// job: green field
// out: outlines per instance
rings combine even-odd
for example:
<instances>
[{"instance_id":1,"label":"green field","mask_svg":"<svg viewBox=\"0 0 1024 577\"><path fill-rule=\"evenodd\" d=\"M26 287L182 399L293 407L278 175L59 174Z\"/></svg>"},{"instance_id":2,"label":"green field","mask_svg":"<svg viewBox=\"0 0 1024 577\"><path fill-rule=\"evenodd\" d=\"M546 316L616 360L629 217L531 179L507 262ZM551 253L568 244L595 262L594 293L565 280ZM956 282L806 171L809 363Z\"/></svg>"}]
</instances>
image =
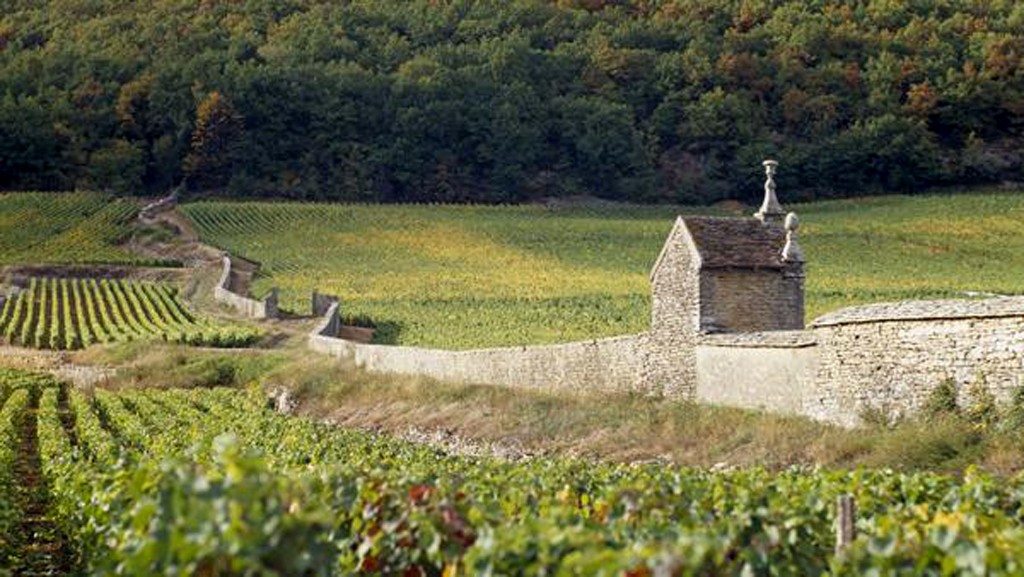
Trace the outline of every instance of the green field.
<instances>
[{"instance_id":1,"label":"green field","mask_svg":"<svg viewBox=\"0 0 1024 577\"><path fill-rule=\"evenodd\" d=\"M545 208L538 206L494 207L468 206L393 206L206 202L184 205L183 212L193 220L205 241L263 263L264 269L254 288L257 294L279 285L285 307L307 311L308 293L315 288L341 296L345 315L369 318L380 327L379 341L456 348L567 341L642 331L648 327L650 303L648 273L679 209L668 207ZM808 257L807 302L809 319L843 306L886 300L964 296L963 291L1024 293L1024 199L1021 195L978 193L954 196L888 197L822 202L789 207L802 217L801 242Z\"/></svg>"},{"instance_id":2,"label":"green field","mask_svg":"<svg viewBox=\"0 0 1024 577\"><path fill-rule=\"evenodd\" d=\"M14 297L7 300L0 312L0 339L4 342L29 347L59 350L79 349L94 344L152 338L187 344L230 347L247 346L257 339L259 332L251 328L218 326L194 316L179 300L176 289L166 284L117 279L32 277L25 288Z\"/></svg>"},{"instance_id":3,"label":"green field","mask_svg":"<svg viewBox=\"0 0 1024 577\"><path fill-rule=\"evenodd\" d=\"M87 394L44 377L0 369L0 568L19 574L73 573L142 575L349 575L359 573L398 575L763 575L860 574L869 567L923 574L1015 575L1024 567L1024 536L1017 521L1024 493L1021 479L998 480L970 471L961 479L933 474L795 469L774 474L755 468L722 473L655 465L621 465L557 459L533 459L517 463L485 458L460 458L386 437L338 429L267 411L262 395L230 389L131 389ZM856 496L859 537L841 557L833 554L834 499L845 492Z\"/></svg>"}]
</instances>

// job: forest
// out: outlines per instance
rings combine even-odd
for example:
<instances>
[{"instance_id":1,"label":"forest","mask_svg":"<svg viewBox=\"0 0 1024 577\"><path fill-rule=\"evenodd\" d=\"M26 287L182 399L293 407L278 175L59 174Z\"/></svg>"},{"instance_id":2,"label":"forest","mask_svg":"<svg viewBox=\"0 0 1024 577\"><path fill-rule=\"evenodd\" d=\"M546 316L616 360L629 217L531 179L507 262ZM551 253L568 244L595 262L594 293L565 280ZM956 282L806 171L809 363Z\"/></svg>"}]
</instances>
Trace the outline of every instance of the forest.
<instances>
[{"instance_id":1,"label":"forest","mask_svg":"<svg viewBox=\"0 0 1024 577\"><path fill-rule=\"evenodd\" d=\"M100 190L122 195L156 195L183 184L195 195L373 202L454 202L509 203L582 195L622 201L703 204L729 198L751 201L759 196L763 157L780 159L779 186L788 201L1024 180L1024 3L1008 0L266 0L230 1L6 0L0 20L0 190Z\"/></svg>"}]
</instances>

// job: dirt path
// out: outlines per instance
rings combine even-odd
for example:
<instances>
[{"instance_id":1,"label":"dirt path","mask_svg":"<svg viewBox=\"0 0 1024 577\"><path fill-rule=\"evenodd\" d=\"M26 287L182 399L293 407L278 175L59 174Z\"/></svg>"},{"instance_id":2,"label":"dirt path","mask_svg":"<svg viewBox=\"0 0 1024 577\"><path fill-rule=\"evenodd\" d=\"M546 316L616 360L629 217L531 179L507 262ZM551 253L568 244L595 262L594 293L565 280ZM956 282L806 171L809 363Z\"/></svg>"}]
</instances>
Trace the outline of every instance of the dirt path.
<instances>
[{"instance_id":1,"label":"dirt path","mask_svg":"<svg viewBox=\"0 0 1024 577\"><path fill-rule=\"evenodd\" d=\"M38 411L41 392L37 387L31 387L29 403L18 424L18 454L13 468L18 491L18 503L21 510L21 518L16 536L19 552L12 568L13 575L66 575L72 572L72 551L67 539L61 532L52 515L52 502L48 484L43 476L38 444Z\"/></svg>"},{"instance_id":2,"label":"dirt path","mask_svg":"<svg viewBox=\"0 0 1024 577\"><path fill-rule=\"evenodd\" d=\"M219 265L222 251L212 246L202 243L197 232L189 220L175 209L161 211L150 219L142 221L146 224L165 227L173 237L169 240L160 240L148 239L143 242L134 240L125 245L129 250L146 258L165 260L179 260L188 268L195 268L204 266Z\"/></svg>"}]
</instances>

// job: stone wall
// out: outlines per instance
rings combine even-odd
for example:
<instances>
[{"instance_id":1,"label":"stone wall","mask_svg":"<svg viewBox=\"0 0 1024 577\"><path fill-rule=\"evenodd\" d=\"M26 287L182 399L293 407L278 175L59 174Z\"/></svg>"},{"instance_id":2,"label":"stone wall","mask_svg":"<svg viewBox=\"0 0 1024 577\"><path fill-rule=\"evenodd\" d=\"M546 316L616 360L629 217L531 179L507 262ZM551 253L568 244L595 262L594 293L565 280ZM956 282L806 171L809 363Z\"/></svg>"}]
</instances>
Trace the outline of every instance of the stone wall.
<instances>
[{"instance_id":1,"label":"stone wall","mask_svg":"<svg viewBox=\"0 0 1024 577\"><path fill-rule=\"evenodd\" d=\"M269 295L262 300L257 300L232 292L232 257L224 254L222 262L222 272L214 291L214 299L231 307L249 318L260 319L276 318L279 314L278 307L278 296L277 289L272 289Z\"/></svg>"},{"instance_id":2,"label":"stone wall","mask_svg":"<svg viewBox=\"0 0 1024 577\"><path fill-rule=\"evenodd\" d=\"M549 390L634 391L638 389L646 340L646 334L553 345L513 347L455 351L398 346L363 344L332 337L338 330L337 306L335 302L319 326L307 337L310 350L353 361L354 365L370 372L385 374L416 375L453 383L498 385Z\"/></svg>"},{"instance_id":3,"label":"stone wall","mask_svg":"<svg viewBox=\"0 0 1024 577\"><path fill-rule=\"evenodd\" d=\"M346 359L369 372L423 376L443 381L548 389L632 391L715 404L802 415L844 425L856 425L867 411L880 412L892 418L914 414L943 379L953 379L962 394L969 384L982 381L997 399L1005 400L1024 383L1024 297L990 299L981 301L911 301L843 309L816 320L808 331L803 329L803 274L801 262L776 266L735 266L721 263L707 268L683 220L678 218L651 273L652 315L649 333L565 344L456 351L364 344L338 338L340 323L337 300L314 294L313 311L325 311L324 319L307 340L310 350ZM227 257L218 295L256 315L265 304L233 294L229 289L231 262Z\"/></svg>"},{"instance_id":4,"label":"stone wall","mask_svg":"<svg viewBox=\"0 0 1024 577\"><path fill-rule=\"evenodd\" d=\"M798 266L794 270L717 268L703 271L700 276L701 306L701 330L708 332L749 332L804 329L803 276Z\"/></svg>"},{"instance_id":5,"label":"stone wall","mask_svg":"<svg viewBox=\"0 0 1024 577\"><path fill-rule=\"evenodd\" d=\"M336 340L341 328L340 309L340 303L336 301L329 305L318 324L310 334L310 338L316 337Z\"/></svg>"},{"instance_id":6,"label":"stone wall","mask_svg":"<svg viewBox=\"0 0 1024 577\"><path fill-rule=\"evenodd\" d=\"M695 334L671 342L669 333L659 340L655 332L565 344L455 351L363 344L336 338L340 325L337 302L332 304L320 325L309 336L309 349L348 360L367 371L389 374L418 375L449 382L487 384L544 389L665 393L664 381L651 381L652 373L679 382L692 379L677 397L713 404L801 415L846 426L857 425L866 410L877 410L893 418L914 414L943 379L953 379L963 396L968 385L982 379L998 400L1006 401L1014 389L1024 384L1024 297L983 301L912 302L849 308L816 320L811 330L744 333Z\"/></svg>"},{"instance_id":7,"label":"stone wall","mask_svg":"<svg viewBox=\"0 0 1024 577\"><path fill-rule=\"evenodd\" d=\"M318 317L322 317L328 312L332 305L339 303L339 297L332 295L322 294L314 290L311 297L311 307L312 315Z\"/></svg>"},{"instance_id":8,"label":"stone wall","mask_svg":"<svg viewBox=\"0 0 1024 577\"><path fill-rule=\"evenodd\" d=\"M1024 384L1024 298L1015 297L980 301L923 301L876 305L846 309L816 320L813 332L818 343L819 361L815 379L815 390L805 399L803 413L814 418L849 425L857 424L865 411L879 411L890 418L905 416L918 411L934 388L945 379L953 379L963 396L968 385L982 378L997 399L1006 401L1014 388Z\"/></svg>"},{"instance_id":9,"label":"stone wall","mask_svg":"<svg viewBox=\"0 0 1024 577\"><path fill-rule=\"evenodd\" d=\"M696 379L695 345L699 331L699 284L700 256L686 231L682 219L677 220L652 271L652 318L647 350L643 352L644 356L642 380L643 388L648 392L682 398L692 398Z\"/></svg>"},{"instance_id":10,"label":"stone wall","mask_svg":"<svg viewBox=\"0 0 1024 577\"><path fill-rule=\"evenodd\" d=\"M174 190L167 196L159 199L143 207L139 213L140 218L147 220L154 218L158 214L170 210L177 206L178 199L181 188L179 187Z\"/></svg>"},{"instance_id":11,"label":"stone wall","mask_svg":"<svg viewBox=\"0 0 1024 577\"><path fill-rule=\"evenodd\" d=\"M709 335L701 339L696 350L697 377L695 399L699 402L780 413L799 414L803 411L803 399L812 392L816 373L818 357L813 334L806 331L785 331L756 333Z\"/></svg>"}]
</instances>

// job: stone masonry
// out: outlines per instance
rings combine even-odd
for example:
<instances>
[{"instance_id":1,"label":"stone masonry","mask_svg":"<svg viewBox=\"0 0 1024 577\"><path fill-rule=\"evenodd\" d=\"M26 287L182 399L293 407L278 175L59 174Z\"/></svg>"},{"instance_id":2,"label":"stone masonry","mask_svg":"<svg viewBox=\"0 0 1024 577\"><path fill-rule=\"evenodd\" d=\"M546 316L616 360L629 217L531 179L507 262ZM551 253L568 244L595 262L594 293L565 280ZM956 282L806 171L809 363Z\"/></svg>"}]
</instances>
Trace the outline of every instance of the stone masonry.
<instances>
[{"instance_id":1,"label":"stone masonry","mask_svg":"<svg viewBox=\"0 0 1024 577\"><path fill-rule=\"evenodd\" d=\"M234 263L231 256L224 254L222 258L222 273L214 289L214 299L231 307L249 318L262 319L278 318L278 293L276 288L271 290L269 295L262 300L255 300L237 292L233 280L234 275L233 271Z\"/></svg>"},{"instance_id":2,"label":"stone masonry","mask_svg":"<svg viewBox=\"0 0 1024 577\"><path fill-rule=\"evenodd\" d=\"M802 413L816 418L850 425L857 423L866 411L878 412L892 419L912 414L922 406L933 389L946 379L953 379L962 395L971 383L982 381L998 400L1007 401L1013 390L1024 385L1024 298L1015 297L968 301L927 301L872 305L839 311L815 320L812 331L818 343L818 366L813 388L805 397Z\"/></svg>"},{"instance_id":3,"label":"stone masonry","mask_svg":"<svg viewBox=\"0 0 1024 577\"><path fill-rule=\"evenodd\" d=\"M952 379L962 393L970 383L982 382L998 399L1007 400L1014 389L1024 385L1024 297L963 301L909 301L848 308L829 314L804 327L804 259L797 240L797 218L785 214L775 195L774 174L778 163L766 161L765 201L753 219L678 218L651 272L652 316L648 333L566 344L457 351L364 344L338 339L338 303L324 299L315 308L328 307L323 323L309 336L309 349L345 359L371 372L424 376L445 381L547 389L635 391L681 399L806 416L847 426L857 424L868 410L895 418L916 412L941 380Z\"/></svg>"}]
</instances>

